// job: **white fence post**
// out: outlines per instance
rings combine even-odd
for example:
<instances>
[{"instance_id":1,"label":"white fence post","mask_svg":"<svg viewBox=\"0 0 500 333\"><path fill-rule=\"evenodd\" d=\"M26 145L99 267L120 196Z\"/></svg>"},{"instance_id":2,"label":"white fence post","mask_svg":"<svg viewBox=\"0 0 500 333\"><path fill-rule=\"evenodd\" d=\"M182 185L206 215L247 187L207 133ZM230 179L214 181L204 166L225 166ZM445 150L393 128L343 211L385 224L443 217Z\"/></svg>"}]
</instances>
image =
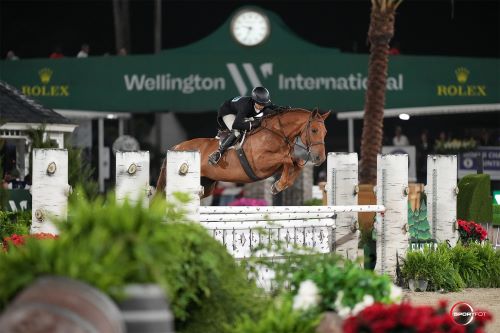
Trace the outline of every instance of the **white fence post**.
<instances>
[{"instance_id":1,"label":"white fence post","mask_svg":"<svg viewBox=\"0 0 500 333\"><path fill-rule=\"evenodd\" d=\"M432 238L440 242L449 241L452 246L455 246L459 237L456 218L457 214L457 155L428 155L427 160L427 183L425 190L427 197L427 207L428 219L431 231Z\"/></svg>"},{"instance_id":2,"label":"white fence post","mask_svg":"<svg viewBox=\"0 0 500 333\"><path fill-rule=\"evenodd\" d=\"M357 153L337 153L333 152L328 154L327 167L327 183L326 187L327 197L327 206L353 206L358 205L358 157ZM338 214L337 216L333 242L334 250L349 259L353 260L357 258L359 237L358 222L358 213L354 212Z\"/></svg>"},{"instance_id":3,"label":"white fence post","mask_svg":"<svg viewBox=\"0 0 500 333\"><path fill-rule=\"evenodd\" d=\"M175 192L183 192L188 194L191 202L181 205L186 212L188 218L194 221L199 221L200 193L201 188L200 181L201 172L200 155L199 151L171 151L167 151L166 174L166 189L165 189L167 200L176 203L178 203L174 195Z\"/></svg>"},{"instance_id":4,"label":"white fence post","mask_svg":"<svg viewBox=\"0 0 500 333\"><path fill-rule=\"evenodd\" d=\"M404 257L407 251L409 238L408 219L408 155L404 154L397 154L393 155L383 154L377 156L377 204L385 206L386 210L383 215L377 213L376 230L377 239L376 244L377 260L375 269L378 273L387 274L394 278L396 275L396 256Z\"/></svg>"},{"instance_id":5,"label":"white fence post","mask_svg":"<svg viewBox=\"0 0 500 333\"><path fill-rule=\"evenodd\" d=\"M149 151L126 152L116 151L116 201L122 203L127 197L131 204L136 204L139 200L143 201L144 206L148 206L149 184L150 156Z\"/></svg>"},{"instance_id":6,"label":"white fence post","mask_svg":"<svg viewBox=\"0 0 500 333\"><path fill-rule=\"evenodd\" d=\"M32 193L32 218L31 233L45 233L58 234L58 230L52 222L55 219L67 219L67 204L69 191L68 178L68 153L66 149L33 149L33 166L32 185L31 189Z\"/></svg>"}]
</instances>

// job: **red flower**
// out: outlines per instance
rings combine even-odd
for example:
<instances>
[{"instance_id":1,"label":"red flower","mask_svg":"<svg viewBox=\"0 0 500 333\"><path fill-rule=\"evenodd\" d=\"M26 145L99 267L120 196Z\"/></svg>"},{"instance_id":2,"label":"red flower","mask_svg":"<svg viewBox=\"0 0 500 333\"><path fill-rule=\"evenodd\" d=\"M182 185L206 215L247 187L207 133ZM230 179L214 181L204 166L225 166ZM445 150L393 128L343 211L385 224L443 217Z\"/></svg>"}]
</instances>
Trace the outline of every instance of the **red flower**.
<instances>
[{"instance_id":1,"label":"red flower","mask_svg":"<svg viewBox=\"0 0 500 333\"><path fill-rule=\"evenodd\" d=\"M18 246L24 245L27 238L32 238L41 240L44 239L54 239L58 238L58 235L55 235L47 233L36 233L38 234L26 235L21 235L13 234L13 235L9 237L5 237L2 243L2 247L4 251L8 251L9 247L9 243L17 247Z\"/></svg>"},{"instance_id":2,"label":"red flower","mask_svg":"<svg viewBox=\"0 0 500 333\"><path fill-rule=\"evenodd\" d=\"M443 311L447 305L447 301L441 300L437 309L430 306L414 306L409 303L386 305L377 303L371 306L366 308L356 316L352 316L346 319L343 324L343 331L346 333L369 332L406 332L410 330L417 333L430 333L434 332L439 333L449 332L456 333L465 333L467 329L463 326L457 325L447 311ZM481 332L485 322L491 320L491 314L487 312L482 316L477 316L477 325L474 332L477 333Z\"/></svg>"}]
</instances>

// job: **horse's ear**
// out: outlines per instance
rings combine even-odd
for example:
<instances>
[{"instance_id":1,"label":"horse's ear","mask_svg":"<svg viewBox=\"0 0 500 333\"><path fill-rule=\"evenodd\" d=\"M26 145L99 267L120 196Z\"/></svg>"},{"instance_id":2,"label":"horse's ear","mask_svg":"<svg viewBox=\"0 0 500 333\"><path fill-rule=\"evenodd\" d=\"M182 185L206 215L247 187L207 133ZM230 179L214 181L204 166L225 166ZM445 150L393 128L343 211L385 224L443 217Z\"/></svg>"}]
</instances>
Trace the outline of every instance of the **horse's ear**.
<instances>
[{"instance_id":1,"label":"horse's ear","mask_svg":"<svg viewBox=\"0 0 500 333\"><path fill-rule=\"evenodd\" d=\"M315 116L319 113L319 111L318 107L315 107L312 112L312 115Z\"/></svg>"},{"instance_id":2,"label":"horse's ear","mask_svg":"<svg viewBox=\"0 0 500 333\"><path fill-rule=\"evenodd\" d=\"M322 119L324 120L330 115L331 111L330 109L328 112L321 115Z\"/></svg>"}]
</instances>

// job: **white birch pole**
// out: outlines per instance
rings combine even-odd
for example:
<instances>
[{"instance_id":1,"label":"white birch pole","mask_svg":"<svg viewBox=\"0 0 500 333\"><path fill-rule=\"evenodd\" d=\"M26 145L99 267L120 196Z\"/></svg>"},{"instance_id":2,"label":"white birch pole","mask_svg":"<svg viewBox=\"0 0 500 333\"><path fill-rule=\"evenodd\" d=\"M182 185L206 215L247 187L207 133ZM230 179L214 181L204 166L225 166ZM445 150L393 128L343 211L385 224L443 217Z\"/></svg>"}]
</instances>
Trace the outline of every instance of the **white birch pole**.
<instances>
[{"instance_id":1,"label":"white birch pole","mask_svg":"<svg viewBox=\"0 0 500 333\"><path fill-rule=\"evenodd\" d=\"M200 151L167 151L166 174L166 189L165 189L167 200L177 205L186 212L188 218L194 221L199 221L200 194L201 190L200 180L201 174ZM175 196L175 192L182 192L188 195L190 201L187 203L179 203Z\"/></svg>"},{"instance_id":2,"label":"white birch pole","mask_svg":"<svg viewBox=\"0 0 500 333\"><path fill-rule=\"evenodd\" d=\"M327 206L337 206L339 205L350 206L358 205L358 158L357 153L337 153L333 152L328 154L327 165L327 183L326 187L327 195ZM357 258L359 238L358 214L353 212L339 214L336 219L336 228L334 232L333 242L334 250L347 258L353 260Z\"/></svg>"},{"instance_id":3,"label":"white birch pole","mask_svg":"<svg viewBox=\"0 0 500 333\"><path fill-rule=\"evenodd\" d=\"M150 169L150 156L149 151L126 152L116 151L116 202L123 203L127 197L131 204L136 204L140 199L145 207L148 205Z\"/></svg>"},{"instance_id":4,"label":"white birch pole","mask_svg":"<svg viewBox=\"0 0 500 333\"><path fill-rule=\"evenodd\" d=\"M387 274L393 278L396 278L396 257L404 257L408 247L409 235L407 206L408 208L408 154L402 154L391 155L387 154L379 155L377 159L377 204L385 206L386 210L383 215L377 213L376 230L377 239L376 244L377 260L375 269L378 273Z\"/></svg>"},{"instance_id":5,"label":"white birch pole","mask_svg":"<svg viewBox=\"0 0 500 333\"><path fill-rule=\"evenodd\" d=\"M428 219L431 231L432 238L440 242L449 241L452 246L455 246L459 237L456 218L457 218L457 155L428 155L427 160L427 184L425 188L427 196L427 207Z\"/></svg>"},{"instance_id":6,"label":"white birch pole","mask_svg":"<svg viewBox=\"0 0 500 333\"><path fill-rule=\"evenodd\" d=\"M33 149L33 166L32 185L31 189L32 193L32 218L31 233L45 233L58 234L58 230L53 223L54 219L66 220L67 216L67 204L69 191L68 178L68 153L66 149Z\"/></svg>"}]
</instances>

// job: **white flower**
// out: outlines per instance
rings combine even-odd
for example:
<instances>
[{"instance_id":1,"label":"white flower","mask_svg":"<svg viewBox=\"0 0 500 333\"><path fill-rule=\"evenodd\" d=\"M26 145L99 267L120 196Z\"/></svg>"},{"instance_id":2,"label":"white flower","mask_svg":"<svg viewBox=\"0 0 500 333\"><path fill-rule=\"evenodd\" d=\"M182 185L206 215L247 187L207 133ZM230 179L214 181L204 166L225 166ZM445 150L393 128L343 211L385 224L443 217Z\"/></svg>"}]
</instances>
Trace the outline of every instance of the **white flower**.
<instances>
[{"instance_id":1,"label":"white flower","mask_svg":"<svg viewBox=\"0 0 500 333\"><path fill-rule=\"evenodd\" d=\"M396 303L400 303L402 299L402 288L399 287L393 284L391 284L390 297L391 300Z\"/></svg>"},{"instance_id":2,"label":"white flower","mask_svg":"<svg viewBox=\"0 0 500 333\"><path fill-rule=\"evenodd\" d=\"M307 310L310 308L318 305L321 299L318 288L314 282L310 280L306 280L301 282L298 293L294 298L293 307L294 310Z\"/></svg>"},{"instance_id":3,"label":"white flower","mask_svg":"<svg viewBox=\"0 0 500 333\"><path fill-rule=\"evenodd\" d=\"M363 299L364 300L356 304L352 310L352 315L356 315L367 307L368 307L374 304L374 300L373 296L369 295L364 295Z\"/></svg>"},{"instance_id":4,"label":"white flower","mask_svg":"<svg viewBox=\"0 0 500 333\"><path fill-rule=\"evenodd\" d=\"M349 316L351 312L349 307L342 307L339 311L338 309L338 314L341 318L345 318Z\"/></svg>"}]
</instances>

